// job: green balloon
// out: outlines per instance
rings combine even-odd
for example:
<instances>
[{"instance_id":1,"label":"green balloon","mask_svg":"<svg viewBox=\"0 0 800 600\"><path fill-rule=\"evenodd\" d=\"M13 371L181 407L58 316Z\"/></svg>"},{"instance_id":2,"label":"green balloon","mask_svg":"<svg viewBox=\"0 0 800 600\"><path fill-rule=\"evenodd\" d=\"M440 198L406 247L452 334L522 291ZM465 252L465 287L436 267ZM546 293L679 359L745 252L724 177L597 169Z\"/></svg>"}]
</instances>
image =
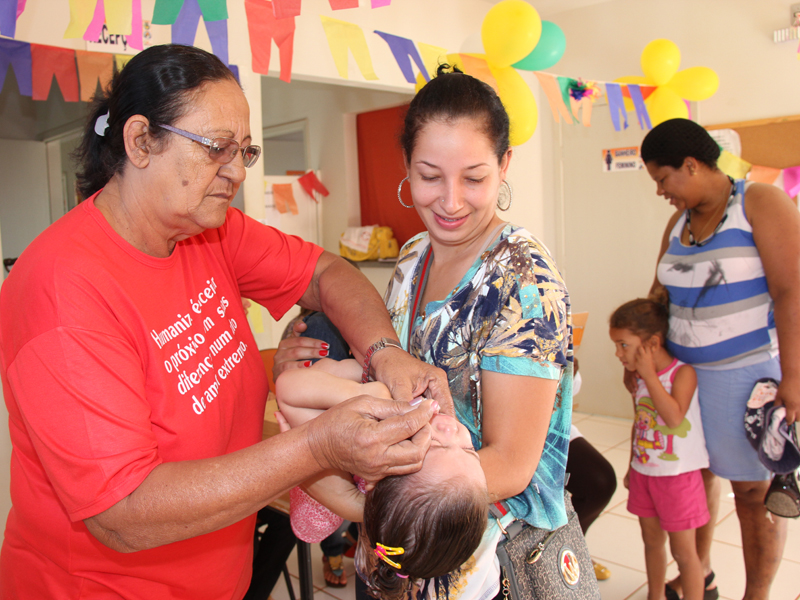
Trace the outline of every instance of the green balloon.
<instances>
[{"instance_id":1,"label":"green balloon","mask_svg":"<svg viewBox=\"0 0 800 600\"><path fill-rule=\"evenodd\" d=\"M511 66L518 69L532 71L538 71L546 69L554 65L560 60L564 53L566 45L566 39L564 34L560 27L554 23L547 21L542 21L542 29L540 38L536 46L530 54Z\"/></svg>"}]
</instances>

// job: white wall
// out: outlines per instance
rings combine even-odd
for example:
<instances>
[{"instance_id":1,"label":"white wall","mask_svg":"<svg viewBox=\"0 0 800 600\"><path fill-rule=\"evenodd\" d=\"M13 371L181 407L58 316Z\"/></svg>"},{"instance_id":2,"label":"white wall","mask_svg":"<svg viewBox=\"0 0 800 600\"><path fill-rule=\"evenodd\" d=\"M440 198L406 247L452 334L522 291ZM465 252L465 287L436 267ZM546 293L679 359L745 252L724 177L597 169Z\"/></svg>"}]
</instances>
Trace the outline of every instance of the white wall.
<instances>
[{"instance_id":1,"label":"white wall","mask_svg":"<svg viewBox=\"0 0 800 600\"><path fill-rule=\"evenodd\" d=\"M555 170L544 174L557 187L552 210L558 247L566 250L556 256L570 289L574 311L591 311L582 347L578 352L585 385L577 401L583 411L629 417L631 402L621 383L622 372L606 333L609 313L622 302L647 293L652 282L661 235L671 210L662 199L656 197L653 183L644 172L601 174L599 149L639 145L644 135L633 119L627 132L614 132L606 106L597 106L591 129L569 125L557 126L551 147ZM681 68L704 65L717 71L721 84L715 97L700 103L697 116L703 125L800 114L797 41L777 45L771 41L772 30L789 26L789 4L772 0L615 0L548 16L564 30L568 42L564 58L550 71L562 75L609 81L624 75L641 75L640 54L645 45L655 38L671 38L682 52ZM556 222L559 214L564 214L563 228ZM563 168L563 186L558 174ZM549 114L541 118L553 121Z\"/></svg>"}]
</instances>

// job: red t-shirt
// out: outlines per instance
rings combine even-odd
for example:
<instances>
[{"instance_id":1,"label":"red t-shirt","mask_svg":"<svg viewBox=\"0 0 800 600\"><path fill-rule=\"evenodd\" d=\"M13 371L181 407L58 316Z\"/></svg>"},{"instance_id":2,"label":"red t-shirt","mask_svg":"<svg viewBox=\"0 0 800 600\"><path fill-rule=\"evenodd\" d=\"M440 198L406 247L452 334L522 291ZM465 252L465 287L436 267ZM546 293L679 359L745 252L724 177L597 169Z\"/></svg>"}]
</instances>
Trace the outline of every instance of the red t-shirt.
<instances>
[{"instance_id":1,"label":"red t-shirt","mask_svg":"<svg viewBox=\"0 0 800 600\"><path fill-rule=\"evenodd\" d=\"M123 555L102 545L88 531L82 520L100 513L131 493L159 463L221 456L260 441L268 385L263 364L243 311L241 295L258 301L277 318L297 302L310 283L321 248L262 225L231 208L223 226L179 242L169 258L156 258L139 252L115 233L95 206L92 197L50 227L27 248L4 283L0 297L0 362L12 444L11 504L0 561L0 598L237 599L245 594L251 575L254 516L210 534L148 550Z\"/></svg>"}]
</instances>

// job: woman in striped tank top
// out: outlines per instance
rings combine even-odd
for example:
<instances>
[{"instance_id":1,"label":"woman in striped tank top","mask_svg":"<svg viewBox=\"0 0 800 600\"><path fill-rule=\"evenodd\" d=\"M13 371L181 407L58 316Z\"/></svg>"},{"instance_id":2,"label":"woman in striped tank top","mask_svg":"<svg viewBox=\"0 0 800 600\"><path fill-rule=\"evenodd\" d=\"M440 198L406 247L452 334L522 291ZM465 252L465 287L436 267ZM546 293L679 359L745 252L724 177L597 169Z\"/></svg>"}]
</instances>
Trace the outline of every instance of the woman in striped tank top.
<instances>
[{"instance_id":1,"label":"woman in striped tank top","mask_svg":"<svg viewBox=\"0 0 800 600\"><path fill-rule=\"evenodd\" d=\"M667 225L662 242L656 276L651 293L669 293L670 323L667 347L672 355L695 367L710 468L705 475L711 520L697 535L698 552L705 566L707 586L712 578L710 548L719 500L718 476L731 480L741 530L746 572L745 599L767 599L782 554L786 536L786 520L779 518L769 519L763 502L771 477L746 440L743 423L746 402L757 378L770 376L781 381L776 401L785 405L789 424L800 415L800 214L786 194L774 186L731 179L716 167L721 149L702 126L685 119L671 119L657 126L645 138L640 152L659 194L677 209ZM707 589L705 599L718 598L717 589ZM679 580L669 586L680 588Z\"/></svg>"}]
</instances>

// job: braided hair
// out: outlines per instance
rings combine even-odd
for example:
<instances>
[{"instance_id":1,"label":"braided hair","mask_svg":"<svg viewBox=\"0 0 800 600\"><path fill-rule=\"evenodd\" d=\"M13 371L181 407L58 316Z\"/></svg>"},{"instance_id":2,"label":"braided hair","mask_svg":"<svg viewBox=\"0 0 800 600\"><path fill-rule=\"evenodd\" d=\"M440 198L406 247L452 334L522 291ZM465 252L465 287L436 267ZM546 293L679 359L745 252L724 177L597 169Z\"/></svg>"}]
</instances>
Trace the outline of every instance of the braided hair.
<instances>
[{"instance_id":1,"label":"braided hair","mask_svg":"<svg viewBox=\"0 0 800 600\"><path fill-rule=\"evenodd\" d=\"M721 151L717 143L702 126L690 120L681 118L675 118L663 122L655 127L645 136L641 148L641 158L645 164L653 162L660 166L667 166L677 169L681 167L687 157L691 157L715 171Z\"/></svg>"}]
</instances>

